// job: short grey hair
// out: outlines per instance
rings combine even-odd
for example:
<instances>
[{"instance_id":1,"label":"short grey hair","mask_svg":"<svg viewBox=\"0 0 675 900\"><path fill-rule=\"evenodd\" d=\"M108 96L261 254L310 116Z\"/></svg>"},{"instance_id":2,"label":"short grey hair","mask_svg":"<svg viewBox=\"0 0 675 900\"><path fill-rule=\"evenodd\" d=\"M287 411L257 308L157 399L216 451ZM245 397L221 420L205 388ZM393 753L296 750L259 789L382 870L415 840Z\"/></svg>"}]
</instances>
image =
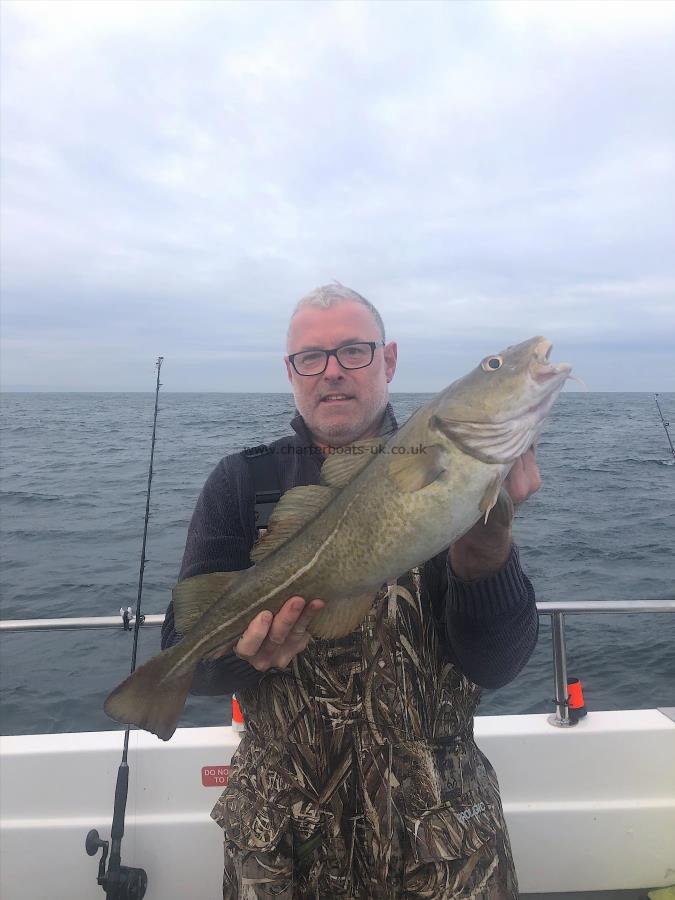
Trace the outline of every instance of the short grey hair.
<instances>
[{"instance_id":1,"label":"short grey hair","mask_svg":"<svg viewBox=\"0 0 675 900\"><path fill-rule=\"evenodd\" d=\"M341 302L355 302L365 307L371 314L381 334L382 340L386 340L384 324L379 312L373 304L355 291L336 281L329 284L318 287L300 299L296 305L291 316L290 322L303 307L315 307L327 309Z\"/></svg>"}]
</instances>

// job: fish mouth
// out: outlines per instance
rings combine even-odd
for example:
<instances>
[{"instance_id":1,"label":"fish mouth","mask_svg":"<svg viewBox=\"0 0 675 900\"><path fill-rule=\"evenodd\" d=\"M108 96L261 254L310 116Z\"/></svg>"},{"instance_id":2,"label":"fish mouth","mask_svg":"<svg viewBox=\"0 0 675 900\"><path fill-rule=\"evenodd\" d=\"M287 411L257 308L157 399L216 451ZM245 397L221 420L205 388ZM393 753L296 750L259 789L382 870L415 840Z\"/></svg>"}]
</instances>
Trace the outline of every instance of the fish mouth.
<instances>
[{"instance_id":1,"label":"fish mouth","mask_svg":"<svg viewBox=\"0 0 675 900\"><path fill-rule=\"evenodd\" d=\"M542 339L534 349L534 358L530 367L531 374L535 381L541 384L558 379L566 380L572 369L571 365L567 363L559 363L555 364L550 362L550 356L553 346L552 342L546 339Z\"/></svg>"},{"instance_id":2,"label":"fish mouth","mask_svg":"<svg viewBox=\"0 0 675 900\"><path fill-rule=\"evenodd\" d=\"M529 367L529 371L534 383L536 398L531 404L501 422L524 434L530 432L532 444L536 440L545 420L554 404L565 382L571 377L572 366L567 363L551 363L550 356L554 344L543 337L534 348L534 355Z\"/></svg>"},{"instance_id":3,"label":"fish mouth","mask_svg":"<svg viewBox=\"0 0 675 900\"><path fill-rule=\"evenodd\" d=\"M518 420L531 421L531 427L539 428L550 411L564 384L571 377L572 366L567 363L551 363L550 356L553 346L552 342L543 338L534 349L534 356L529 368L538 395L535 401L512 418L513 423Z\"/></svg>"},{"instance_id":4,"label":"fish mouth","mask_svg":"<svg viewBox=\"0 0 675 900\"><path fill-rule=\"evenodd\" d=\"M512 417L514 420L529 415L539 415L545 418L567 379L571 377L572 366L567 363L551 363L550 356L553 346L552 342L542 337L534 348L533 357L529 365L529 373L534 383L536 398L531 404L521 410Z\"/></svg>"},{"instance_id":5,"label":"fish mouth","mask_svg":"<svg viewBox=\"0 0 675 900\"><path fill-rule=\"evenodd\" d=\"M508 374L505 389L507 395L501 409L491 415L487 409L482 411L483 419L458 419L443 415L433 416L429 423L438 429L466 454L486 463L510 466L531 447L535 446L546 418L567 379L571 377L571 365L564 363L553 364L550 360L553 343L542 337L537 337L515 349L528 356L519 358L517 367L512 368L515 380L515 387Z\"/></svg>"}]
</instances>

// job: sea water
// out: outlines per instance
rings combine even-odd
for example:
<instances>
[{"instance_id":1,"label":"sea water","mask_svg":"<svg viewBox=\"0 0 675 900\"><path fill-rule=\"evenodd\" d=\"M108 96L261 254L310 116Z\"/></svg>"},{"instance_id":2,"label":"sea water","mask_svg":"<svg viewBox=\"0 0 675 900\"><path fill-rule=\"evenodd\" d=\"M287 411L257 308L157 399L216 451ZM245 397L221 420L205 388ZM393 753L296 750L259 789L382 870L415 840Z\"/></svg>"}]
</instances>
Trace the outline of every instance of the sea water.
<instances>
[{"instance_id":1,"label":"sea water","mask_svg":"<svg viewBox=\"0 0 675 900\"><path fill-rule=\"evenodd\" d=\"M1 618L108 616L136 603L154 400L151 393L2 394L1 563ZM540 491L518 510L514 529L523 567L532 580L539 600L619 600L675 598L675 464L651 393L563 393L551 413L537 451L544 483ZM294 406L290 394L161 393L143 596L144 613L164 613L177 575L191 512L206 477L222 455L288 434ZM118 728L101 710L105 695L129 672L132 636L121 630L8 634L2 637L0 668L2 733L9 734L85 731ZM644 708L675 705L675 614L598 614L567 617L568 673L582 679L589 709ZM530 661L510 686L483 694L481 714L552 711L551 622L542 616L538 645ZM221 724L230 718L226 698L190 698L181 725ZM394 394L391 399L400 423L430 395ZM159 629L141 629L140 662L159 650ZM665 418L675 421L675 393L659 395Z\"/></svg>"}]
</instances>

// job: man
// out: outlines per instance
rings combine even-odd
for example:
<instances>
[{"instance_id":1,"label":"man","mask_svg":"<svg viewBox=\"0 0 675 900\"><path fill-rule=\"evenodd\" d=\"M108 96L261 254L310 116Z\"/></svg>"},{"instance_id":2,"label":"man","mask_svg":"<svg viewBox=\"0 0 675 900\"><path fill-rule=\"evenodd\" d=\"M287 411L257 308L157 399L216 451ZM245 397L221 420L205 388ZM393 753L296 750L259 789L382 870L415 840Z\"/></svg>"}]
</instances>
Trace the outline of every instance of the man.
<instances>
[{"instance_id":1,"label":"man","mask_svg":"<svg viewBox=\"0 0 675 900\"><path fill-rule=\"evenodd\" d=\"M229 785L212 813L225 832L224 898L477 898L511 898L519 895L494 769L473 741L473 717L483 687L499 687L514 678L532 653L539 624L531 584L522 572L511 539L512 503L504 496L485 525L480 522L446 551L381 590L362 626L342 640L310 640L306 627L322 605L321 598L290 598L276 615L260 612L225 658L201 664L192 689L200 693L237 692L249 727L233 761ZM369 301L340 284L319 288L300 301L290 321L285 362L298 413L292 424L295 434L270 445L281 489L318 482L325 454L358 440L391 433L398 428L387 396L398 358L395 341L387 343L381 318ZM191 521L180 577L248 567L256 533L253 509L254 488L248 461L241 453L222 459L205 484ZM541 485L532 449L516 462L505 485L513 503L522 502ZM163 631L162 647L178 641L170 605Z\"/></svg>"}]
</instances>

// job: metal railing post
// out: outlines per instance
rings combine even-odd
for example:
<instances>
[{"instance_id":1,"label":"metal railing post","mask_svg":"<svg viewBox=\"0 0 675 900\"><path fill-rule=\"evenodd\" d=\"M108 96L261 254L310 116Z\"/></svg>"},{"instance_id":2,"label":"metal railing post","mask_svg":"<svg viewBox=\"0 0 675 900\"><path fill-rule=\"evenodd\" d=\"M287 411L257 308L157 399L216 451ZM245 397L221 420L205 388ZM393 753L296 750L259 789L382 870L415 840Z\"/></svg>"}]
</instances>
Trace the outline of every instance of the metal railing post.
<instances>
[{"instance_id":1,"label":"metal railing post","mask_svg":"<svg viewBox=\"0 0 675 900\"><path fill-rule=\"evenodd\" d=\"M552 614L552 638L554 681L554 700L556 707L556 712L547 719L551 724L561 727L570 727L573 723L569 716L565 635L565 621L564 612L557 611Z\"/></svg>"}]
</instances>

